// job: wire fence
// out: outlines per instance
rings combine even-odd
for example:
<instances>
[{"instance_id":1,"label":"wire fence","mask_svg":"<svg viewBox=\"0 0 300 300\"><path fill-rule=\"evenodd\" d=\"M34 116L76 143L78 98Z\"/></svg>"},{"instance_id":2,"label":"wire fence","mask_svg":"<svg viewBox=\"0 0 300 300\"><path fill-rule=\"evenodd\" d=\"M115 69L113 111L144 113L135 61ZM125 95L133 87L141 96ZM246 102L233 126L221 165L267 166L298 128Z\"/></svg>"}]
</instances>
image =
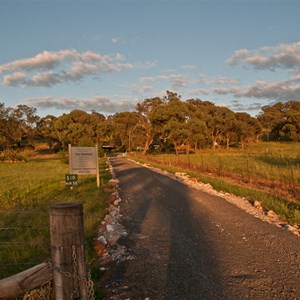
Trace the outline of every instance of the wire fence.
<instances>
[{"instance_id":1,"label":"wire fence","mask_svg":"<svg viewBox=\"0 0 300 300\"><path fill-rule=\"evenodd\" d=\"M0 213L0 299L8 299L38 300L57 299L94 299L94 286L85 256L85 239L83 225L83 205L78 203L65 203L51 206L50 211L46 213L31 211L9 211ZM36 217L44 222L29 222ZM22 220L28 222L18 222L25 216L28 216ZM75 293L78 297L74 297Z\"/></svg>"},{"instance_id":2,"label":"wire fence","mask_svg":"<svg viewBox=\"0 0 300 300\"><path fill-rule=\"evenodd\" d=\"M50 237L49 222L49 212L36 211L32 210L9 210L9 211L0 211L0 279L13 275L35 265L40 263L48 258L50 254Z\"/></svg>"}]
</instances>

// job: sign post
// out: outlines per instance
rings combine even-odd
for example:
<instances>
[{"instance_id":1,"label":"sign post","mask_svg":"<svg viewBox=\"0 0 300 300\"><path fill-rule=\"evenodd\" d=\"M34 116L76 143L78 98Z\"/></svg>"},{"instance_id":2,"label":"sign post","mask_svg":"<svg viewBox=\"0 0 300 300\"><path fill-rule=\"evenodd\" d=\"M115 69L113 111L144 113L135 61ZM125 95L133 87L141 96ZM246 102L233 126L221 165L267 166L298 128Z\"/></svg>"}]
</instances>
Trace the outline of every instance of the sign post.
<instances>
[{"instance_id":1,"label":"sign post","mask_svg":"<svg viewBox=\"0 0 300 300\"><path fill-rule=\"evenodd\" d=\"M95 174L97 178L97 187L101 186L100 185L99 171L98 154L98 146L92 147L72 147L69 143L69 173L72 174L84 175Z\"/></svg>"}]
</instances>

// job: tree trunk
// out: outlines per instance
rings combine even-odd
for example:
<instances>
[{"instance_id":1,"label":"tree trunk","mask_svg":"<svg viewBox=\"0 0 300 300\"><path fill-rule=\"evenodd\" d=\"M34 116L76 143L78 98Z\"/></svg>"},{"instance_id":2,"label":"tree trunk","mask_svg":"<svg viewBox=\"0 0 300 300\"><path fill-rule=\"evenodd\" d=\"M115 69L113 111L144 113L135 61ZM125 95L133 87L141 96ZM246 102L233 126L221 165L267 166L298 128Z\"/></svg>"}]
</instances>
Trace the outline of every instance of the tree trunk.
<instances>
[{"instance_id":1,"label":"tree trunk","mask_svg":"<svg viewBox=\"0 0 300 300\"><path fill-rule=\"evenodd\" d=\"M226 148L228 151L230 143L230 138L227 138L226 141Z\"/></svg>"},{"instance_id":2,"label":"tree trunk","mask_svg":"<svg viewBox=\"0 0 300 300\"><path fill-rule=\"evenodd\" d=\"M145 143L143 151L143 155L146 155L146 153L150 146L153 141L153 137L148 135L147 134L147 139Z\"/></svg>"}]
</instances>

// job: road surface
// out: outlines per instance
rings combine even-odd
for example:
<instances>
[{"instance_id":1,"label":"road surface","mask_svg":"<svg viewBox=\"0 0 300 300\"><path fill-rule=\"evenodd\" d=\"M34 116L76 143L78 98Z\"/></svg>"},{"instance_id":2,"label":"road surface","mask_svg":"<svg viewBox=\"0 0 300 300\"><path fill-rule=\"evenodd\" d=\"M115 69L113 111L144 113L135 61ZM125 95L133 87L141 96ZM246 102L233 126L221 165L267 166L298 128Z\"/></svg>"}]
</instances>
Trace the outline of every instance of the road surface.
<instances>
[{"instance_id":1,"label":"road surface","mask_svg":"<svg viewBox=\"0 0 300 300\"><path fill-rule=\"evenodd\" d=\"M122 222L128 233L127 237L120 238L118 244L125 246L132 259L112 262L101 283L106 292L106 299L149 299L154 300L167 299L171 300L230 299L273 299L300 299L300 237L255 218L221 198L196 190L170 178L122 158L110 158L120 188Z\"/></svg>"}]
</instances>

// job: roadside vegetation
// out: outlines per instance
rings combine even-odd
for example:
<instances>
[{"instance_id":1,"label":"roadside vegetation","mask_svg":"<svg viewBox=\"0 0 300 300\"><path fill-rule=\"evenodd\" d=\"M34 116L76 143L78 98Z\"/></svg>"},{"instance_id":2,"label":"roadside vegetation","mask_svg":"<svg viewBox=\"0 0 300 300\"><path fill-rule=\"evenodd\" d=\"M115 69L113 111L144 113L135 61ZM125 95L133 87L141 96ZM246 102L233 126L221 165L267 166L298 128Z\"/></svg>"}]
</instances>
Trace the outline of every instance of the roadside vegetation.
<instances>
[{"instance_id":1,"label":"roadside vegetation","mask_svg":"<svg viewBox=\"0 0 300 300\"><path fill-rule=\"evenodd\" d=\"M167 91L166 96L140 100L136 106L136 111L126 112L120 112L113 115L105 116L95 111L89 113L81 110L74 110L58 117L50 115L41 118L36 113L36 109L25 105L20 105L15 108L6 107L0 103L0 151L2 150L0 161L23 160L27 157L20 157L20 151L35 149L37 140L41 140L47 144L49 153L68 150L68 144L84 146L92 146L97 143L100 149L105 145L119 151L131 151L140 150L144 154L157 150L161 152L173 152L177 154L183 149L190 150L213 149L228 149L236 148L243 149L260 140L271 142L300 142L300 101L278 102L271 106L264 106L259 116L253 117L246 113L232 111L228 108L218 106L211 102L198 99L192 99L182 100L180 95L173 92Z\"/></svg>"},{"instance_id":2,"label":"roadside vegetation","mask_svg":"<svg viewBox=\"0 0 300 300\"><path fill-rule=\"evenodd\" d=\"M282 216L284 220L294 225L300 225L300 147L299 143L273 143L259 142L251 145L248 149L243 151L234 149L228 150L221 149L213 151L208 149L198 151L192 154L162 154L158 153L144 156L138 153L129 155L134 159L161 168L173 173L178 172L184 172L192 177L197 179L202 182L209 183L217 190L231 193L246 198L252 203L256 200L262 203L265 208L273 211Z\"/></svg>"},{"instance_id":3,"label":"roadside vegetation","mask_svg":"<svg viewBox=\"0 0 300 300\"><path fill-rule=\"evenodd\" d=\"M0 278L4 278L14 274L50 259L49 210L52 204L65 203L82 203L84 210L84 222L88 264L94 279L99 278L99 265L93 249L93 239L97 237L97 228L101 219L103 219L106 213L108 195L106 191L109 184L110 175L104 157L100 161L100 167L101 187L97 189L95 176L79 176L79 185L71 189L65 185L65 175L68 171L68 166L59 155L48 155L43 158L34 156L33 152L25 154L31 157L27 162L11 163L0 163Z\"/></svg>"},{"instance_id":4,"label":"roadside vegetation","mask_svg":"<svg viewBox=\"0 0 300 300\"><path fill-rule=\"evenodd\" d=\"M97 190L95 179L87 176L80 178L80 185L72 190L65 187L64 176L68 172L67 155L68 144L75 146L93 146L98 143L100 157L107 151L127 153L137 159L166 169L171 172L185 172L203 182L208 182L216 189L242 196L252 201L258 200L267 208L275 211L292 224L300 224L300 102L295 100L280 102L262 107L262 111L255 117L243 112L234 112L226 107L220 107L209 101L198 99L183 99L176 93L167 91L165 96L139 100L134 111L120 112L107 116L95 111L89 112L74 110L59 116L50 115L39 117L35 108L22 105L12 108L0 103L0 273L0 277L5 277L49 258L49 207L53 204L64 202L80 202L84 204L86 233L90 260L94 260L91 245L98 222L104 216L107 203L105 189L108 177L103 161L102 165L103 186Z\"/></svg>"}]
</instances>

